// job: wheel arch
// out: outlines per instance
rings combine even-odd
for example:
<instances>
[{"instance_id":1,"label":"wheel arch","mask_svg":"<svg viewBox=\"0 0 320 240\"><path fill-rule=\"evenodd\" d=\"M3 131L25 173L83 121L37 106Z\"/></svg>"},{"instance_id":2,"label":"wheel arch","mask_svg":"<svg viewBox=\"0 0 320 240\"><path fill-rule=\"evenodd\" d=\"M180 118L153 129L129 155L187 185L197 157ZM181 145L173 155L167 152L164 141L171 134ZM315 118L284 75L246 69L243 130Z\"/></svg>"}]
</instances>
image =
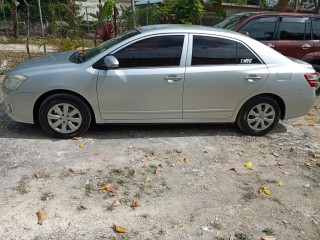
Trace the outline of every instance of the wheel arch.
<instances>
[{"instance_id":1,"label":"wheel arch","mask_svg":"<svg viewBox=\"0 0 320 240\"><path fill-rule=\"evenodd\" d=\"M56 90L52 90L45 93L40 96L36 101L34 105L33 112L33 116L34 122L35 124L39 124L38 114L39 112L40 107L43 101L50 96L60 93L70 94L75 96L79 98L85 102L90 110L90 111L92 118L92 122L94 122L95 124L96 120L95 115L92 107L90 103L84 97L77 93L69 90L65 90L57 89Z\"/></svg>"},{"instance_id":2,"label":"wheel arch","mask_svg":"<svg viewBox=\"0 0 320 240\"><path fill-rule=\"evenodd\" d=\"M282 98L275 94L268 93L264 93L252 97L245 102L242 106L240 110L237 115L237 117L238 117L243 109L247 103L255 99L256 98L266 97L270 97L274 99L279 105L281 111L280 118L282 121L285 118L286 110L285 104Z\"/></svg>"}]
</instances>

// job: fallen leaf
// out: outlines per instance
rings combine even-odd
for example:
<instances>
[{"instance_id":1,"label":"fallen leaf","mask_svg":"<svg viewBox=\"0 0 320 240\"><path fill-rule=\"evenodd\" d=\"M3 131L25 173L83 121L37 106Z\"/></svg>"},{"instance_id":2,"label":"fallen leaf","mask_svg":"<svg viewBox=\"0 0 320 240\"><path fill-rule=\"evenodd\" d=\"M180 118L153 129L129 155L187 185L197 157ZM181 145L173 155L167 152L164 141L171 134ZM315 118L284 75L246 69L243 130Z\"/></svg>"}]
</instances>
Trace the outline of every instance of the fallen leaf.
<instances>
[{"instance_id":1,"label":"fallen leaf","mask_svg":"<svg viewBox=\"0 0 320 240\"><path fill-rule=\"evenodd\" d=\"M205 226L200 228L204 231L213 231L213 229L208 227L209 226Z\"/></svg>"},{"instance_id":2,"label":"fallen leaf","mask_svg":"<svg viewBox=\"0 0 320 240\"><path fill-rule=\"evenodd\" d=\"M183 159L184 164L188 165L190 162L190 160L186 158Z\"/></svg>"},{"instance_id":3,"label":"fallen leaf","mask_svg":"<svg viewBox=\"0 0 320 240\"><path fill-rule=\"evenodd\" d=\"M144 182L148 183L151 182L151 178L150 177L146 177L144 180Z\"/></svg>"},{"instance_id":4,"label":"fallen leaf","mask_svg":"<svg viewBox=\"0 0 320 240\"><path fill-rule=\"evenodd\" d=\"M311 163L307 162L304 164L305 168L310 169L311 169L312 166Z\"/></svg>"},{"instance_id":5,"label":"fallen leaf","mask_svg":"<svg viewBox=\"0 0 320 240\"><path fill-rule=\"evenodd\" d=\"M42 176L40 172L37 172L33 175L37 178L41 178Z\"/></svg>"},{"instance_id":6,"label":"fallen leaf","mask_svg":"<svg viewBox=\"0 0 320 240\"><path fill-rule=\"evenodd\" d=\"M99 188L99 190L105 190L109 192L115 193L117 194L118 192L116 188L112 187L112 184L110 183L106 183L102 184Z\"/></svg>"},{"instance_id":7,"label":"fallen leaf","mask_svg":"<svg viewBox=\"0 0 320 240\"><path fill-rule=\"evenodd\" d=\"M84 144L82 142L79 144L79 148L84 148Z\"/></svg>"},{"instance_id":8,"label":"fallen leaf","mask_svg":"<svg viewBox=\"0 0 320 240\"><path fill-rule=\"evenodd\" d=\"M320 153L316 153L312 156L314 156L314 158L320 158Z\"/></svg>"},{"instance_id":9,"label":"fallen leaf","mask_svg":"<svg viewBox=\"0 0 320 240\"><path fill-rule=\"evenodd\" d=\"M234 240L235 237L232 235L230 235L229 240Z\"/></svg>"},{"instance_id":10,"label":"fallen leaf","mask_svg":"<svg viewBox=\"0 0 320 240\"><path fill-rule=\"evenodd\" d=\"M282 181L278 181L278 186L282 186Z\"/></svg>"},{"instance_id":11,"label":"fallen leaf","mask_svg":"<svg viewBox=\"0 0 320 240\"><path fill-rule=\"evenodd\" d=\"M74 173L74 170L70 168L69 167L69 172Z\"/></svg>"},{"instance_id":12,"label":"fallen leaf","mask_svg":"<svg viewBox=\"0 0 320 240\"><path fill-rule=\"evenodd\" d=\"M182 150L180 150L176 149L175 152L179 154L183 153L182 152Z\"/></svg>"},{"instance_id":13,"label":"fallen leaf","mask_svg":"<svg viewBox=\"0 0 320 240\"><path fill-rule=\"evenodd\" d=\"M288 172L284 171L281 172L285 174L285 175L289 175L292 176L292 174Z\"/></svg>"},{"instance_id":14,"label":"fallen leaf","mask_svg":"<svg viewBox=\"0 0 320 240\"><path fill-rule=\"evenodd\" d=\"M308 126L310 126L311 127L316 125L313 124L308 124Z\"/></svg>"},{"instance_id":15,"label":"fallen leaf","mask_svg":"<svg viewBox=\"0 0 320 240\"><path fill-rule=\"evenodd\" d=\"M143 168L147 168L149 165L145 163L142 167Z\"/></svg>"},{"instance_id":16,"label":"fallen leaf","mask_svg":"<svg viewBox=\"0 0 320 240\"><path fill-rule=\"evenodd\" d=\"M112 188L112 184L110 183L106 183L102 184L99 188L101 190L107 190L111 188Z\"/></svg>"},{"instance_id":17,"label":"fallen leaf","mask_svg":"<svg viewBox=\"0 0 320 240\"><path fill-rule=\"evenodd\" d=\"M294 127L298 127L303 125L300 123L296 123L291 125Z\"/></svg>"},{"instance_id":18,"label":"fallen leaf","mask_svg":"<svg viewBox=\"0 0 320 240\"><path fill-rule=\"evenodd\" d=\"M252 170L252 162L246 162L244 166L249 169Z\"/></svg>"},{"instance_id":19,"label":"fallen leaf","mask_svg":"<svg viewBox=\"0 0 320 240\"><path fill-rule=\"evenodd\" d=\"M48 215L40 208L37 213L38 219L38 224L41 225L42 225L45 220L47 219Z\"/></svg>"},{"instance_id":20,"label":"fallen leaf","mask_svg":"<svg viewBox=\"0 0 320 240\"><path fill-rule=\"evenodd\" d=\"M282 169L283 165L282 163L277 162L277 167L278 165L279 169Z\"/></svg>"},{"instance_id":21,"label":"fallen leaf","mask_svg":"<svg viewBox=\"0 0 320 240\"><path fill-rule=\"evenodd\" d=\"M279 154L275 153L273 153L273 156L278 157L279 157Z\"/></svg>"},{"instance_id":22,"label":"fallen leaf","mask_svg":"<svg viewBox=\"0 0 320 240\"><path fill-rule=\"evenodd\" d=\"M136 170L132 169L129 170L129 175L133 177L137 176L137 174L138 174Z\"/></svg>"},{"instance_id":23,"label":"fallen leaf","mask_svg":"<svg viewBox=\"0 0 320 240\"><path fill-rule=\"evenodd\" d=\"M114 223L112 226L114 230L118 233L126 233L127 231L124 227L115 225Z\"/></svg>"},{"instance_id":24,"label":"fallen leaf","mask_svg":"<svg viewBox=\"0 0 320 240\"><path fill-rule=\"evenodd\" d=\"M310 186L310 184L308 183L302 187L307 188L311 187Z\"/></svg>"},{"instance_id":25,"label":"fallen leaf","mask_svg":"<svg viewBox=\"0 0 320 240\"><path fill-rule=\"evenodd\" d=\"M121 205L120 201L118 200L116 200L112 205L113 208L115 208Z\"/></svg>"},{"instance_id":26,"label":"fallen leaf","mask_svg":"<svg viewBox=\"0 0 320 240\"><path fill-rule=\"evenodd\" d=\"M1 123L0 124L0 129L4 129L5 127L5 125Z\"/></svg>"},{"instance_id":27,"label":"fallen leaf","mask_svg":"<svg viewBox=\"0 0 320 240\"><path fill-rule=\"evenodd\" d=\"M101 152L97 151L99 152L95 152L94 155L95 156L100 156L101 154Z\"/></svg>"},{"instance_id":28,"label":"fallen leaf","mask_svg":"<svg viewBox=\"0 0 320 240\"><path fill-rule=\"evenodd\" d=\"M230 172L231 171L237 172L235 168L230 168Z\"/></svg>"},{"instance_id":29,"label":"fallen leaf","mask_svg":"<svg viewBox=\"0 0 320 240\"><path fill-rule=\"evenodd\" d=\"M276 240L276 237L274 236L265 236L260 238L262 239L260 240Z\"/></svg>"},{"instance_id":30,"label":"fallen leaf","mask_svg":"<svg viewBox=\"0 0 320 240\"><path fill-rule=\"evenodd\" d=\"M155 156L155 152L153 151L148 152L153 156Z\"/></svg>"},{"instance_id":31,"label":"fallen leaf","mask_svg":"<svg viewBox=\"0 0 320 240\"><path fill-rule=\"evenodd\" d=\"M315 116L309 115L308 115L304 117L304 119L310 121L310 120L314 120L315 118Z\"/></svg>"},{"instance_id":32,"label":"fallen leaf","mask_svg":"<svg viewBox=\"0 0 320 240\"><path fill-rule=\"evenodd\" d=\"M124 171L120 169L112 169L112 173L119 174L119 175L123 174Z\"/></svg>"},{"instance_id":33,"label":"fallen leaf","mask_svg":"<svg viewBox=\"0 0 320 240\"><path fill-rule=\"evenodd\" d=\"M73 140L79 140L83 138L80 137L73 137Z\"/></svg>"},{"instance_id":34,"label":"fallen leaf","mask_svg":"<svg viewBox=\"0 0 320 240\"><path fill-rule=\"evenodd\" d=\"M134 198L132 202L131 207L134 207L132 208L138 207L139 203L139 199L138 198Z\"/></svg>"},{"instance_id":35,"label":"fallen leaf","mask_svg":"<svg viewBox=\"0 0 320 240\"><path fill-rule=\"evenodd\" d=\"M294 152L295 151L295 147L294 149L293 147L289 149L289 152Z\"/></svg>"},{"instance_id":36,"label":"fallen leaf","mask_svg":"<svg viewBox=\"0 0 320 240\"><path fill-rule=\"evenodd\" d=\"M268 188L264 187L260 187L259 190L259 192L263 192L268 195L272 195L271 189L270 191Z\"/></svg>"},{"instance_id":37,"label":"fallen leaf","mask_svg":"<svg viewBox=\"0 0 320 240\"><path fill-rule=\"evenodd\" d=\"M240 151L239 150L238 155L242 157L243 155L244 157L244 151Z\"/></svg>"},{"instance_id":38,"label":"fallen leaf","mask_svg":"<svg viewBox=\"0 0 320 240\"><path fill-rule=\"evenodd\" d=\"M154 173L156 174L160 173L162 167L160 166L162 165L158 165L156 168Z\"/></svg>"}]
</instances>

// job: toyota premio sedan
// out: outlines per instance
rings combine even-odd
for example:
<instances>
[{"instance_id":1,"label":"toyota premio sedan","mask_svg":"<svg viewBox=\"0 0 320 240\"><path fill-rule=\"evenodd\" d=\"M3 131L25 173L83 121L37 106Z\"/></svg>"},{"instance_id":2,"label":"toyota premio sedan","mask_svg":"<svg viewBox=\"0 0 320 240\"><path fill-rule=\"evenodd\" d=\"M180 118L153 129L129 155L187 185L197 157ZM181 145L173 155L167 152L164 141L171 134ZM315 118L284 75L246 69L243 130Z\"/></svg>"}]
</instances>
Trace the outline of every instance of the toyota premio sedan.
<instances>
[{"instance_id":1,"label":"toyota premio sedan","mask_svg":"<svg viewBox=\"0 0 320 240\"><path fill-rule=\"evenodd\" d=\"M180 25L152 25L138 28L127 32L82 53L77 51L60 53L29 60L17 66L6 75L3 84L3 90L7 114L15 121L27 123L38 123L50 136L58 138L70 138L83 135L92 123L236 123L245 134L260 136L266 134L274 128L280 120L297 117L307 114L315 100L315 88L319 77L310 65L303 62L295 62L263 44L242 34L226 30L200 26Z\"/></svg>"}]
</instances>

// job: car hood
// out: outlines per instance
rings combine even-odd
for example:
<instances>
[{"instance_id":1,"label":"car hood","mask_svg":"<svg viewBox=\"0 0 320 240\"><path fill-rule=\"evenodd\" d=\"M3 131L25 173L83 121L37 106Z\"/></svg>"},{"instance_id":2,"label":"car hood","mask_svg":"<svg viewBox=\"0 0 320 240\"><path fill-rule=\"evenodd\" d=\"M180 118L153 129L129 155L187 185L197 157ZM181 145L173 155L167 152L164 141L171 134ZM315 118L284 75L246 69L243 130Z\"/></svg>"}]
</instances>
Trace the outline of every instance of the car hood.
<instances>
[{"instance_id":1,"label":"car hood","mask_svg":"<svg viewBox=\"0 0 320 240\"><path fill-rule=\"evenodd\" d=\"M11 70L10 74L15 73L19 73L23 74L27 71L29 72L30 70L35 71L41 69L46 69L46 68L50 69L55 68L55 69L60 68L70 67L70 65L76 64L69 61L70 56L75 52L73 51L68 51L70 52L65 52L57 53L52 55L48 55L28 60L18 65Z\"/></svg>"}]
</instances>

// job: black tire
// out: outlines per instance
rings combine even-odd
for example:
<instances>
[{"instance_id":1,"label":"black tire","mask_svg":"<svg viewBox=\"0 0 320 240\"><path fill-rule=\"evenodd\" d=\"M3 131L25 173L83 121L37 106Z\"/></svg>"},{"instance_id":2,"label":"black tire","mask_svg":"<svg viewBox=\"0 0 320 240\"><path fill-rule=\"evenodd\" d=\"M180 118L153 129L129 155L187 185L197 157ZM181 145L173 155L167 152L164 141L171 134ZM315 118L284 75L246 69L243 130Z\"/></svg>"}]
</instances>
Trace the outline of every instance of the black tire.
<instances>
[{"instance_id":1,"label":"black tire","mask_svg":"<svg viewBox=\"0 0 320 240\"><path fill-rule=\"evenodd\" d=\"M74 95L63 93L59 93L50 96L44 100L39 109L38 119L41 126L49 135L55 138L66 139L71 138L77 136L82 136L86 132L90 125L92 117L91 112L89 108L85 102L80 98ZM68 115L71 113L73 115ZM67 113L67 116L64 114Z\"/></svg>"},{"instance_id":2,"label":"black tire","mask_svg":"<svg viewBox=\"0 0 320 240\"><path fill-rule=\"evenodd\" d=\"M320 94L320 81L318 81L318 83L315 89L316 95ZM312 64L312 65L316 72L318 72L319 75L320 73L320 65Z\"/></svg>"},{"instance_id":3,"label":"black tire","mask_svg":"<svg viewBox=\"0 0 320 240\"><path fill-rule=\"evenodd\" d=\"M240 129L247 135L260 136L264 135L272 130L278 123L280 118L281 112L279 105L276 100L271 97L265 96L259 96L261 97L256 97L250 100L246 103L244 105L241 109L237 117L237 124Z\"/></svg>"}]
</instances>

